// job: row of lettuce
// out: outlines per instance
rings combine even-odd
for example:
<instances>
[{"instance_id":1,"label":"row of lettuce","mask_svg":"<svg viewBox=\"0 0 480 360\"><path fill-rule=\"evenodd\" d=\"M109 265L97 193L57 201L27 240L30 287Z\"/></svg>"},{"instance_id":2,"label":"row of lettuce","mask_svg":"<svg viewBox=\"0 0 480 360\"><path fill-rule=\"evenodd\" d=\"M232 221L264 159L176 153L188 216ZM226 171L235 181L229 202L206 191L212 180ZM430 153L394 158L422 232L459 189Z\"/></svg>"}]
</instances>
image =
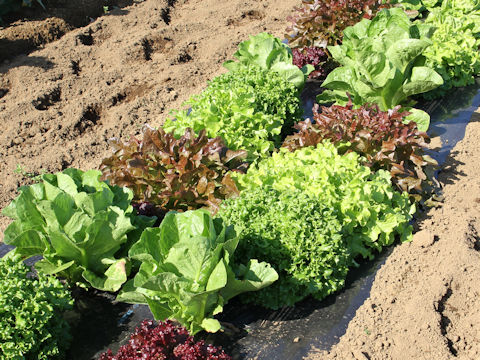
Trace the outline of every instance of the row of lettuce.
<instances>
[{"instance_id":1,"label":"row of lettuce","mask_svg":"<svg viewBox=\"0 0 480 360\"><path fill-rule=\"evenodd\" d=\"M291 23L286 35L294 49L295 61L299 64L313 64L317 71L311 75L324 79L331 69L340 64L342 69L338 69L324 85L336 94L329 92L322 100L346 101L345 90L352 94L354 103L360 105L366 102L376 102L384 110L398 104L412 106L403 98L415 95L416 99L434 99L444 95L453 88L473 84L474 78L480 71L480 57L478 50L480 43L480 2L476 0L350 0L343 2L332 0L304 0L289 19ZM411 21L400 12L394 21L383 17L379 19L374 18L379 10L394 7L403 8ZM398 93L402 86L419 80L425 84L408 85L403 93ZM443 82L425 67L431 69L441 76ZM403 48L405 53L398 57ZM394 74L391 68L397 68Z\"/></svg>"},{"instance_id":2,"label":"row of lettuce","mask_svg":"<svg viewBox=\"0 0 480 360\"><path fill-rule=\"evenodd\" d=\"M438 96L451 87L469 84L478 70L477 8L473 1L447 1L419 6L413 20L402 8L373 2L304 1L293 17L295 34L290 39L293 50L276 38L264 32L240 44L234 60L225 63L228 72L211 80L205 90L185 103L185 109L175 111L160 129L145 126L142 139L112 140L113 155L103 160L99 170L68 169L56 174L44 174L42 182L19 188L20 194L2 213L14 220L4 233L4 242L16 247L1 263L0 270L8 273L0 301L0 316L5 319L0 347L8 360L32 354L39 359L62 358L68 341L64 319L55 314L72 308L71 298L58 281L46 275L55 275L74 285L117 293L118 301L147 304L157 320L174 319L187 329L176 328L172 323L144 324L132 338L143 344L181 332L177 359L195 353L198 359L228 359L224 352L186 336L204 330L216 333L222 326L216 318L230 299L239 295L242 301L273 309L290 306L310 295L320 300L344 286L347 273L361 258L370 258L397 239L410 240L412 231L411 222L417 204L424 207L435 194L433 172L437 163L425 154L429 115L413 107L417 95ZM329 107L314 105L313 119L302 120L300 94L309 75L326 77L321 87L328 89L317 97L318 103L335 103ZM44 258L35 264L39 280L26 279L26 267L17 261L40 255ZM466 49L443 52L445 42L457 40ZM326 27L329 4L337 13L335 26ZM121 355L103 354L102 359L128 359L135 346ZM458 38L456 25L464 19L462 37ZM34 296L21 307L13 301ZM47 311L31 304L44 301ZM402 3L410 11L413 4Z\"/></svg>"}]
</instances>

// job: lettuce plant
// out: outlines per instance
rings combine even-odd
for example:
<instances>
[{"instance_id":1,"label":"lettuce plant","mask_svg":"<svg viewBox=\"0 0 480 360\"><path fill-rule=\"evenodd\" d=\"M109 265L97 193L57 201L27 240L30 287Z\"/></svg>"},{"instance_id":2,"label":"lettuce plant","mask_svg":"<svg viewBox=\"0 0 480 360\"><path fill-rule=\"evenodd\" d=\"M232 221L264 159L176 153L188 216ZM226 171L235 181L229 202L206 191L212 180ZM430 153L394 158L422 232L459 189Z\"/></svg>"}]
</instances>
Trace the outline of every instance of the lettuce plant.
<instances>
[{"instance_id":1,"label":"lettuce plant","mask_svg":"<svg viewBox=\"0 0 480 360\"><path fill-rule=\"evenodd\" d=\"M424 54L426 58L426 65L436 70L442 77L444 81L443 85L429 92L422 94L424 98L429 99L437 98L444 95L447 91L454 87L459 87L469 85L475 82L474 77L480 73L480 55L479 51L480 45L480 10L472 10L465 13L461 8L455 7L456 2L450 1L444 1L441 7L432 9L424 23L434 26L436 30L431 39L433 44L425 50Z\"/></svg>"},{"instance_id":2,"label":"lettuce plant","mask_svg":"<svg viewBox=\"0 0 480 360\"><path fill-rule=\"evenodd\" d=\"M382 169L389 171L392 178L392 182L399 190L408 192L415 200L420 201L422 197L429 197L433 190L433 173L437 162L423 152L428 146L429 138L427 134L419 131L414 121L406 124L402 121L408 113L400 111L400 105L388 111L380 111L377 105L366 105L354 110L352 104L348 104L344 107L336 105L329 107L322 107L320 112L318 104L313 108L314 120L313 124L309 119L296 124L295 128L298 132L286 138L282 146L287 148L291 151L304 147L317 145L327 139L336 145L340 153L355 152L362 156L361 162L375 171Z\"/></svg>"},{"instance_id":3,"label":"lettuce plant","mask_svg":"<svg viewBox=\"0 0 480 360\"><path fill-rule=\"evenodd\" d=\"M268 307L275 308L293 303L310 294L320 299L343 286L347 266L353 264L357 256L372 258L375 251L379 251L385 246L392 244L397 235L402 240L410 239L412 230L409 222L415 207L410 204L407 194L394 191L390 182L390 174L382 169L374 173L367 167L362 165L359 155L353 152L341 156L333 144L325 142L315 147L309 147L290 152L285 148L249 168L247 175L235 174L235 179L241 189L239 197L228 199L222 204L219 214L227 222L233 224L240 235L239 249L236 255L240 258L253 258L270 262L280 275L278 283L252 296L253 301Z\"/></svg>"},{"instance_id":4,"label":"lettuce plant","mask_svg":"<svg viewBox=\"0 0 480 360\"><path fill-rule=\"evenodd\" d=\"M126 280L129 273L129 262L122 254L138 237L143 228L152 224L154 219L139 216L135 217L130 202L133 195L129 189L112 186L99 180L101 173L95 170L85 172L75 169L68 169L60 173L43 175L43 182L29 186L19 187L20 195L3 210L3 214L15 219L4 232L4 243L16 246L15 253L25 258L41 254L44 258L35 265L39 272L47 274L57 274L73 282L107 291L117 291Z\"/></svg>"},{"instance_id":5,"label":"lettuce plant","mask_svg":"<svg viewBox=\"0 0 480 360\"><path fill-rule=\"evenodd\" d=\"M328 89L318 96L317 100L320 104L334 102L339 105L344 105L348 103L350 98L355 107L368 103L376 103L383 112L400 105L407 111L412 112L405 121L415 121L421 131L427 131L429 124L429 115L423 111L410 107L414 104L409 98L414 95L429 91L443 84L443 78L430 67L424 65L425 59L422 54L431 45L430 36L434 29L428 24L412 24L406 14L399 8L381 10L373 20L364 19L356 25L345 29L342 45L327 47L334 59L342 65L331 72L321 86Z\"/></svg>"},{"instance_id":6,"label":"lettuce plant","mask_svg":"<svg viewBox=\"0 0 480 360\"><path fill-rule=\"evenodd\" d=\"M234 55L238 61L229 60L224 63L224 67L231 71L236 71L246 66L254 65L266 70L273 71L289 82L295 85L300 92L304 85L306 78L313 69L312 65L306 65L300 69L293 64L293 59L292 50L279 39L267 33L261 33L255 36L250 36L250 39L239 44L239 49Z\"/></svg>"},{"instance_id":7,"label":"lettuce plant","mask_svg":"<svg viewBox=\"0 0 480 360\"><path fill-rule=\"evenodd\" d=\"M125 143L115 139L111 143L114 149L114 155L103 160L100 168L103 173L103 178L113 184L130 188L133 192L134 196L133 200L137 203L146 203L155 205L164 213L173 210L182 211L204 207L208 207L216 211L221 200L233 193L238 192L228 173L231 170L244 172L247 166L244 161L247 155L246 151L233 151L227 148L219 137L212 139L207 138L205 130L201 130L197 137L190 128L177 140L172 133L167 134L162 128L156 130L146 126L143 131L143 137L141 141L134 138Z\"/></svg>"},{"instance_id":8,"label":"lettuce plant","mask_svg":"<svg viewBox=\"0 0 480 360\"><path fill-rule=\"evenodd\" d=\"M253 302L262 306L275 309L285 306L291 306L311 294L320 299L342 288L349 268L352 263L348 247L341 235L341 225L335 210L321 199L296 189L281 190L259 187L242 191L239 197L228 199L223 203L219 214L234 225L240 236L239 248L236 254L240 259L254 257L270 263L279 274L279 280L270 286L258 292L245 294L241 299L246 302Z\"/></svg>"},{"instance_id":9,"label":"lettuce plant","mask_svg":"<svg viewBox=\"0 0 480 360\"><path fill-rule=\"evenodd\" d=\"M457 9L461 11L465 14L468 14L474 11L479 10L480 10L480 1L478 0L439 0L443 8L447 7L453 9Z\"/></svg>"},{"instance_id":10,"label":"lettuce plant","mask_svg":"<svg viewBox=\"0 0 480 360\"><path fill-rule=\"evenodd\" d=\"M390 0L391 5L398 4L404 9L408 12L412 12L413 14L418 13L422 14L426 12L430 12L434 11L438 8L448 6L446 7L454 8L460 10L465 14L467 14L480 9L480 2L477 0Z\"/></svg>"},{"instance_id":11,"label":"lettuce plant","mask_svg":"<svg viewBox=\"0 0 480 360\"><path fill-rule=\"evenodd\" d=\"M127 282L116 299L132 303L144 303L148 304L156 320L173 319L178 321L194 334L201 330L216 332L221 328L220 322L212 317L221 312L229 299L246 291L254 291L269 285L278 279L278 274L267 264L250 259L246 265L234 265L231 260L238 243L238 237L231 226L226 226L221 219L213 219L208 211L201 209L182 213L170 212L166 215L159 228L146 229L137 243L133 245L129 252L130 257L141 262L139 271L133 280Z\"/></svg>"},{"instance_id":12,"label":"lettuce plant","mask_svg":"<svg viewBox=\"0 0 480 360\"><path fill-rule=\"evenodd\" d=\"M236 71L221 75L212 80L204 91L199 95L194 97L184 104L188 109L172 113L175 119L167 119L163 127L166 132L174 131L177 137L182 136L187 128L192 128L196 133L204 129L208 137L221 137L229 148L235 150L245 149L248 153L248 161L253 161L260 157L268 156L273 149L280 144L280 135L283 130L290 129L294 122L298 120L302 113L297 88L278 74L255 65L241 67Z\"/></svg>"},{"instance_id":13,"label":"lettuce plant","mask_svg":"<svg viewBox=\"0 0 480 360\"><path fill-rule=\"evenodd\" d=\"M379 9L389 7L388 2L377 0L346 0L342 1L336 0L302 0L302 4L295 8L294 14L286 19L292 23L287 29L286 37L293 47L304 47L315 46L324 48L328 45L335 45L341 43L344 29L357 23L363 18L369 19L375 15Z\"/></svg>"},{"instance_id":14,"label":"lettuce plant","mask_svg":"<svg viewBox=\"0 0 480 360\"><path fill-rule=\"evenodd\" d=\"M131 336L129 342L118 350L115 356L110 349L100 356L99 360L201 360L230 360L233 359L221 349L206 343L202 340L196 342L186 329L177 325L170 321L161 322L156 325L150 320L144 320Z\"/></svg>"},{"instance_id":15,"label":"lettuce plant","mask_svg":"<svg viewBox=\"0 0 480 360\"><path fill-rule=\"evenodd\" d=\"M0 350L1 358L5 360L32 359L44 360L63 359L71 339L69 326L62 314L73 307L73 301L69 292L57 279L39 273L35 279L28 274L32 271L17 258L10 253L0 260Z\"/></svg>"},{"instance_id":16,"label":"lettuce plant","mask_svg":"<svg viewBox=\"0 0 480 360\"><path fill-rule=\"evenodd\" d=\"M240 93L247 93L253 90L255 97L255 112L261 112L278 116L282 119L285 127L290 127L303 115L303 111L299 97L299 93L294 84L283 79L279 74L263 69L257 65L251 65L243 66L235 71L232 71L217 77L209 84L208 89L204 92L212 95L218 92L226 91L225 89L234 89Z\"/></svg>"},{"instance_id":17,"label":"lettuce plant","mask_svg":"<svg viewBox=\"0 0 480 360\"><path fill-rule=\"evenodd\" d=\"M331 60L328 55L325 49L318 47L306 47L304 48L295 48L292 50L293 58L293 64L300 68L304 67L308 64L312 65L315 69L309 75L309 79L325 79L329 72L337 66Z\"/></svg>"},{"instance_id":18,"label":"lettuce plant","mask_svg":"<svg viewBox=\"0 0 480 360\"><path fill-rule=\"evenodd\" d=\"M441 5L443 0L390 0L390 4L393 5L399 6L412 18L422 18L430 9Z\"/></svg>"}]
</instances>

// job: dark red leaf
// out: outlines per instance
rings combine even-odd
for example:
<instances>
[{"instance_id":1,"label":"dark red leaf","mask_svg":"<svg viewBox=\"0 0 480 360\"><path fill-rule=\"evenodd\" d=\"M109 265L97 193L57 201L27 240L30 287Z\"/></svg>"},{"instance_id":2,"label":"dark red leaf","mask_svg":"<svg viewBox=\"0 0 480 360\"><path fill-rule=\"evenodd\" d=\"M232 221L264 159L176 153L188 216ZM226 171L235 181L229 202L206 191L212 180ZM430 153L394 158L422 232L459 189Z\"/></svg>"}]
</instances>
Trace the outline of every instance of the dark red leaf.
<instances>
[{"instance_id":1,"label":"dark red leaf","mask_svg":"<svg viewBox=\"0 0 480 360\"><path fill-rule=\"evenodd\" d=\"M132 138L129 142L123 143L117 140L111 142L114 149L114 155L102 161L100 168L103 173L103 180L109 180L111 184L123 185L131 188L134 193L134 202L140 204L145 203L159 207L159 211L164 212L171 210L181 211L203 207L211 203L217 205L224 199L237 191L229 185L225 184L221 181L231 171L245 172L248 166L245 161L247 154L244 150L233 151L227 148L219 137L214 139L207 138L205 131L200 131L197 137L191 129L186 130L184 135L178 139L160 129L156 130L147 126L143 129L143 137L142 141Z\"/></svg>"},{"instance_id":2,"label":"dark red leaf","mask_svg":"<svg viewBox=\"0 0 480 360\"><path fill-rule=\"evenodd\" d=\"M99 360L232 360L232 358L223 351L221 347L216 347L206 343L202 340L197 342L194 339L185 328L178 326L169 320L159 322L156 326L152 320L144 320L131 336L127 344L121 347L115 356L110 350L100 355Z\"/></svg>"},{"instance_id":3,"label":"dark red leaf","mask_svg":"<svg viewBox=\"0 0 480 360\"><path fill-rule=\"evenodd\" d=\"M292 23L286 30L287 34L285 35L293 47L302 47L334 45L341 43L344 28L357 24L363 18L369 19L375 16L378 11L383 8L392 6L382 0L302 0L302 4L294 9L294 14L286 19Z\"/></svg>"}]
</instances>

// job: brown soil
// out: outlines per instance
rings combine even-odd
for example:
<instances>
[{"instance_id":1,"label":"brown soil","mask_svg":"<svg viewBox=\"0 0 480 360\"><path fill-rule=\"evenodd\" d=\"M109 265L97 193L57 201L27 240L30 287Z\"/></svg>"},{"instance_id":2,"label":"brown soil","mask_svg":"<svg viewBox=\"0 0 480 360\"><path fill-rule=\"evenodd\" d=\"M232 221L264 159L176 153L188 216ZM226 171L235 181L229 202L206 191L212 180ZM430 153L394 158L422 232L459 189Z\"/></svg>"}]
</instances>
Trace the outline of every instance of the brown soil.
<instances>
[{"instance_id":1,"label":"brown soil","mask_svg":"<svg viewBox=\"0 0 480 360\"><path fill-rule=\"evenodd\" d=\"M104 14L104 5L110 9L118 8L117 13L126 12L120 8L131 4L133 0L109 0L101 2L97 0L46 0L41 2L47 6L45 10L34 0L31 7L22 7L20 11L16 13L10 13L2 18L6 26L0 32L0 61L7 61L20 54L27 54L36 49L44 45L60 38L66 33L71 30L88 24L98 17Z\"/></svg>"},{"instance_id":2,"label":"brown soil","mask_svg":"<svg viewBox=\"0 0 480 360\"><path fill-rule=\"evenodd\" d=\"M299 0L231 0L227 2L215 0L147 0L115 10L82 28L68 31L81 25L86 15L82 14L78 21L58 13L49 18L18 22L0 31L0 57L9 59L0 65L0 120L2 127L0 134L0 208L5 207L16 195L16 187L29 183L31 174L57 171L70 167L97 168L102 158L110 154L107 140L113 136L125 139L139 133L143 124L160 125L168 115L170 109L177 108L190 96L201 91L208 80L223 72L221 64L232 57L238 43L251 35L265 30L281 37L287 24L285 20ZM456 146L454 157L450 158L440 177L445 186L445 202L442 207L429 212L413 242L397 246L376 277L371 296L359 310L339 344L328 353L318 351L310 355L312 359L445 359L456 357L466 359L480 359L480 283L477 278L480 273L480 237L480 182L479 178L480 156L476 145L480 134L479 115L468 125L466 138ZM0 217L0 233L10 223L6 217ZM31 42L22 51L15 46L26 39ZM79 0L71 3L91 4L99 0ZM35 45L45 47L26 55ZM22 171L15 172L20 164Z\"/></svg>"}]
</instances>

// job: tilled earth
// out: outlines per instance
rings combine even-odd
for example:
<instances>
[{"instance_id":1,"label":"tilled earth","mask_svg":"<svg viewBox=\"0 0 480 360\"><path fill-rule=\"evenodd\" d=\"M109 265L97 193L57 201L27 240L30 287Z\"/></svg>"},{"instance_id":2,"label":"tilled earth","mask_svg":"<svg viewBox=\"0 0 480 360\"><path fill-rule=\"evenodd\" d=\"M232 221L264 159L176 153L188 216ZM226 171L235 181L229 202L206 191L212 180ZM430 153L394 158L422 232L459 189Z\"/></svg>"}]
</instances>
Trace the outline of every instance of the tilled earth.
<instances>
[{"instance_id":1,"label":"tilled earth","mask_svg":"<svg viewBox=\"0 0 480 360\"><path fill-rule=\"evenodd\" d=\"M58 171L69 167L96 168L110 152L107 141L111 137L127 138L138 133L146 122L156 127L163 122L171 109L177 108L192 95L201 92L208 80L223 72L222 63L231 58L239 43L252 35L266 30L282 38L286 24L286 18L296 4L296 0L242 1L191 0L187 1L148 0L129 7L112 11L85 27L69 32L60 39L48 44L41 50L7 60L0 67L0 156L2 163L0 167L0 208L5 207L15 196L17 187L29 181L27 174ZM0 220L0 232L9 222L3 216Z\"/></svg>"}]
</instances>

